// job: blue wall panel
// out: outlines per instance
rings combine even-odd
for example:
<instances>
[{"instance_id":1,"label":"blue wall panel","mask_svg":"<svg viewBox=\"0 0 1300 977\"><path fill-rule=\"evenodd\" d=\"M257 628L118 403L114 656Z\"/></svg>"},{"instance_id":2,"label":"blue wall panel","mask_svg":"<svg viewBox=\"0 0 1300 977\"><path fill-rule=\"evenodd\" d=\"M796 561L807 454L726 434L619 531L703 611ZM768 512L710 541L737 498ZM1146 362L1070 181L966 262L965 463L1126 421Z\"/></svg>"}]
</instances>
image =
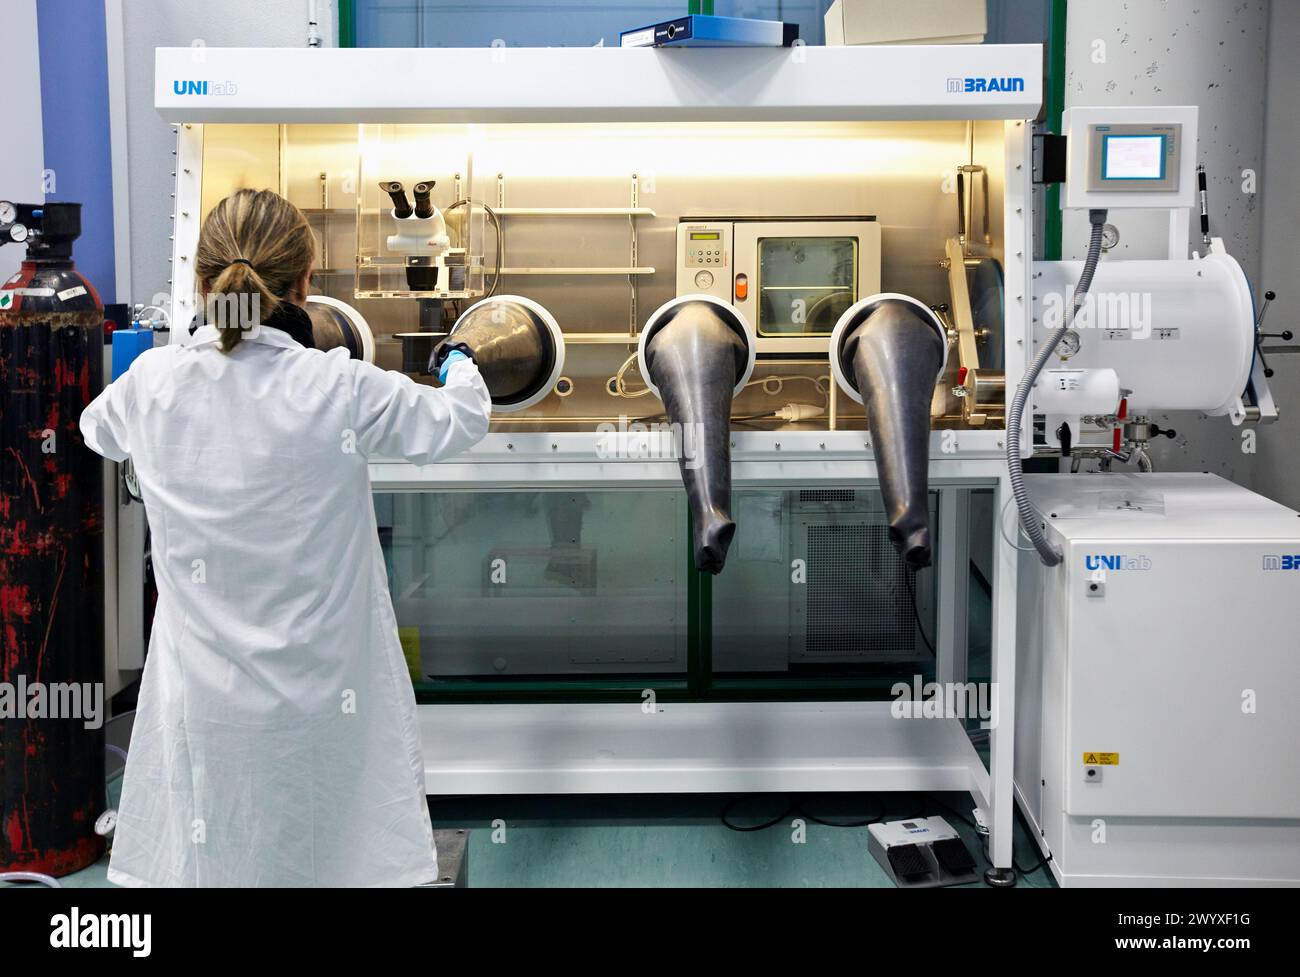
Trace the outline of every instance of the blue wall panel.
<instances>
[{"instance_id":1,"label":"blue wall panel","mask_svg":"<svg viewBox=\"0 0 1300 977\"><path fill-rule=\"evenodd\" d=\"M82 234L73 251L78 268L92 283L105 303L117 301L113 217L112 167L104 0L39 0L38 20L45 170L50 171L54 189L46 194L47 201L70 201L83 203Z\"/></svg>"}]
</instances>

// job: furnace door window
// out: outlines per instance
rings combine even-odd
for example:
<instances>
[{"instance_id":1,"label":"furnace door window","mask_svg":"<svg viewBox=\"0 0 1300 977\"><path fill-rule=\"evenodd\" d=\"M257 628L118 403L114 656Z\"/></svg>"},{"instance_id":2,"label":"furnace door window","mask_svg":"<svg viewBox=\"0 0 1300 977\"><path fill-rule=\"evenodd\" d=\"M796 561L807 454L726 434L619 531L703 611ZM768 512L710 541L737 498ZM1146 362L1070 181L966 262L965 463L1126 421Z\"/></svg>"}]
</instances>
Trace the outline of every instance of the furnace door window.
<instances>
[{"instance_id":1,"label":"furnace door window","mask_svg":"<svg viewBox=\"0 0 1300 977\"><path fill-rule=\"evenodd\" d=\"M858 299L858 242L855 237L764 237L758 240L759 300L757 328L759 335L780 337L829 335L840 316Z\"/></svg>"}]
</instances>

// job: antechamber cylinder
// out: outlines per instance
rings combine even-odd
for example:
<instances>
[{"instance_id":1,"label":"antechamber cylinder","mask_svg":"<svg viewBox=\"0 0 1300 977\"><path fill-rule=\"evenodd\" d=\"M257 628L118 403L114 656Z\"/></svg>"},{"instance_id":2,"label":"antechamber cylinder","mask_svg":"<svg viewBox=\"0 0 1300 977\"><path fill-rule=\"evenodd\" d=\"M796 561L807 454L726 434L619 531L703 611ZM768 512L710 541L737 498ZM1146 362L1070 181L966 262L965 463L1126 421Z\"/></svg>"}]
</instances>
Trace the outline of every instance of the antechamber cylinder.
<instances>
[{"instance_id":1,"label":"antechamber cylinder","mask_svg":"<svg viewBox=\"0 0 1300 977\"><path fill-rule=\"evenodd\" d=\"M1254 309L1249 285L1237 261L1220 251L1203 258L1187 260L1102 260L1096 271L1088 297L1075 320L1080 350L1068 359L1052 356L1048 368L1113 369L1126 393L1130 413L1187 409L1217 416L1231 412L1246 386L1254 357ZM1059 324L1083 265L1079 261L1035 262L1034 311L1036 342L1042 342Z\"/></svg>"},{"instance_id":2,"label":"antechamber cylinder","mask_svg":"<svg viewBox=\"0 0 1300 977\"><path fill-rule=\"evenodd\" d=\"M838 384L852 399L865 405L892 544L910 567L919 568L931 564L931 548L928 503L928 455L930 435L930 407L935 386L946 365L947 341L945 329L931 310L916 299L896 293L881 293L861 300L844 312L832 333L829 347L832 371Z\"/></svg>"},{"instance_id":3,"label":"antechamber cylinder","mask_svg":"<svg viewBox=\"0 0 1300 977\"><path fill-rule=\"evenodd\" d=\"M736 527L731 515L730 413L732 401L749 379L755 359L756 345L752 328L738 310L720 299L703 294L682 296L663 305L650 316L641 332L638 355L641 374L663 403L677 446L679 465L691 510L694 561L697 568L716 574L722 570Z\"/></svg>"},{"instance_id":4,"label":"antechamber cylinder","mask_svg":"<svg viewBox=\"0 0 1300 977\"><path fill-rule=\"evenodd\" d=\"M542 305L521 296L503 295L484 299L474 304L459 317L445 340L438 345L465 345L472 354L491 396L494 412L520 411L537 403L551 392L563 369L565 350L563 335L554 317Z\"/></svg>"}]
</instances>

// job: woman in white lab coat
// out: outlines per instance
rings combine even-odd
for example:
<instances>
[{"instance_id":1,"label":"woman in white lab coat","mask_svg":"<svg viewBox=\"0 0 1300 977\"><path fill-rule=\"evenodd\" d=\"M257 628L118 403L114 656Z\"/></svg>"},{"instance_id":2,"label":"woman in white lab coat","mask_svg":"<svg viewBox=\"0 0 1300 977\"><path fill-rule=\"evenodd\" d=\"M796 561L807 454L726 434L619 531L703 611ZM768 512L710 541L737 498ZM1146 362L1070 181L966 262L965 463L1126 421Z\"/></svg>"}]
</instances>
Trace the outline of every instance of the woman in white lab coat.
<instances>
[{"instance_id":1,"label":"woman in white lab coat","mask_svg":"<svg viewBox=\"0 0 1300 977\"><path fill-rule=\"evenodd\" d=\"M203 224L194 265L210 310L229 313L238 303L210 300L255 296L262 312L254 324L223 319L199 329L188 343L149 350L85 410L80 425L88 446L109 459L133 461L150 523L158 602L127 763L108 875L118 884L173 886L409 886L434 880L437 872L413 690L398 638L371 498L366 459L380 457L427 463L474 445L488 430L490 396L472 360L454 352L444 366L445 385L439 390L348 357L346 350L315 351L304 303L315 255L314 235L299 210L272 192L240 191L218 204Z\"/></svg>"}]
</instances>

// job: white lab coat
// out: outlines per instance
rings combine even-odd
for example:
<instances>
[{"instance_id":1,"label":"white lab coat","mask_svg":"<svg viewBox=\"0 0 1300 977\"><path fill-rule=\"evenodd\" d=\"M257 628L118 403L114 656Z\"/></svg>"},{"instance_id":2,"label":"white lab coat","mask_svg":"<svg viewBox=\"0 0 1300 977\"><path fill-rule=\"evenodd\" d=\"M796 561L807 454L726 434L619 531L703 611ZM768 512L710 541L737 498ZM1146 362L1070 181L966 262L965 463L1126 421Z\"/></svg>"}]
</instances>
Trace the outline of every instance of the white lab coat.
<instances>
[{"instance_id":1,"label":"white lab coat","mask_svg":"<svg viewBox=\"0 0 1300 977\"><path fill-rule=\"evenodd\" d=\"M453 364L445 386L437 390L348 357L345 350L308 351L281 330L262 327L229 355L218 350L216 329L204 326L189 343L149 350L87 407L79 423L88 446L110 460L133 459L150 525L158 601L125 773L108 877L122 886L407 886L434 880L437 872L413 690L399 641L376 525L366 462L372 456L426 463L472 446L487 432L491 399L474 364Z\"/></svg>"}]
</instances>

